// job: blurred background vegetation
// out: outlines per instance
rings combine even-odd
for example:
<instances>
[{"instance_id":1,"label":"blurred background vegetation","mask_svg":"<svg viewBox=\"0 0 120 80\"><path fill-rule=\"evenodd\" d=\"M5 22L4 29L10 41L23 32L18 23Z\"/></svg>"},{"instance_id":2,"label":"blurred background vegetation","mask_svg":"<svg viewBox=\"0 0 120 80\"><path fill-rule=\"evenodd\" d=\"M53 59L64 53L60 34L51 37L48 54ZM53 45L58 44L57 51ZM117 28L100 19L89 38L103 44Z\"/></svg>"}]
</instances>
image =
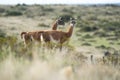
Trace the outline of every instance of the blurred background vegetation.
<instances>
[{"instance_id":1,"label":"blurred background vegetation","mask_svg":"<svg viewBox=\"0 0 120 80\"><path fill-rule=\"evenodd\" d=\"M72 5L74 6L66 5L36 5L38 4L32 5L22 4L18 4L16 5L0 5L0 16L1 18L6 17L10 18L8 17L22 17L23 19L26 18L26 19L30 18L34 21L34 19L40 19L43 17L47 20L54 20L58 17L63 17L65 22L67 22L69 21L71 17L73 17L77 19L77 25L76 23L75 34L77 36L73 38L77 41L78 46L85 45L89 46L93 46L98 47L103 46L107 48L108 47L112 47L117 48L120 43L120 14L120 6L114 5L90 5L92 6L86 5ZM48 21L47 24L42 22L38 23L35 22L36 24L35 28L37 25L39 29L39 27L44 27L48 28L50 23L50 21ZM3 38L5 37L5 33L4 30L0 29L0 37ZM14 26L12 26L11 30L16 30L16 24L14 28ZM1 26L6 26L5 24L1 24ZM99 39L104 39L100 41ZM13 24L15 24L14 22Z\"/></svg>"},{"instance_id":2,"label":"blurred background vegetation","mask_svg":"<svg viewBox=\"0 0 120 80\"><path fill-rule=\"evenodd\" d=\"M63 5L40 5L36 4L32 5L22 4L18 4L16 5L0 5L0 79L3 80L14 80L18 79L23 80L44 80L90 80L88 79L95 80L119 80L120 78L120 66L119 68L120 62L120 6L118 5ZM58 26L58 30L66 31L68 28L70 18L75 18L77 22L71 39L70 40L69 44L64 44L64 48L61 52L57 49L50 50L42 47L25 48L24 45L23 41L20 36L20 33L23 31L47 30L51 30L51 27L54 22L58 17L63 17L63 20L66 22L65 26ZM70 75L69 71L64 73L64 74L68 75L68 73L70 77L73 69L73 74L74 78L69 78L61 79L61 76L58 74L61 69L64 69L65 66L71 66L70 71ZM105 51L110 51L111 55L107 57L105 55L105 59L108 65L108 66L101 64L101 62L103 62L102 56L103 58ZM98 64L100 65L98 65L88 66L92 60L89 55L93 55L94 60L93 63ZM111 66L110 65L114 63L116 64ZM53 76L55 76L55 79L53 79ZM29 72L30 73L25 73L25 72ZM41 76L42 74L45 76ZM8 68L9 65L9 70ZM107 75L106 73L107 70ZM85 74L88 73L87 75ZM48 76L47 78L45 77Z\"/></svg>"}]
</instances>

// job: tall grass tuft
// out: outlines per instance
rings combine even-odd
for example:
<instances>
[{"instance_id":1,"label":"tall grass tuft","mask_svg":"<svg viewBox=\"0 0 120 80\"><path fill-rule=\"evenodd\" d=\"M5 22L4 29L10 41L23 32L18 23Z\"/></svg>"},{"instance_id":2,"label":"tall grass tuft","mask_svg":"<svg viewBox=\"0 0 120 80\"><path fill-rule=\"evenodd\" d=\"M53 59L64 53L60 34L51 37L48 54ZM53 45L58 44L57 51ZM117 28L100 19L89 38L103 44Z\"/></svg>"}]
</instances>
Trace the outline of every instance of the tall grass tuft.
<instances>
[{"instance_id":1,"label":"tall grass tuft","mask_svg":"<svg viewBox=\"0 0 120 80\"><path fill-rule=\"evenodd\" d=\"M87 64L86 60L88 59L81 53L74 51L67 51L69 50L65 48L64 47L62 51L59 51L59 49L48 49L44 47L35 47L30 50L26 49L27 50L23 53L22 54L21 52L22 56L16 56L17 53L10 48L10 47L6 49L4 46L2 50L1 56L4 56L2 60L0 60L0 80L117 80L120 78L120 74L119 67L115 67L106 65L102 65L98 63L97 65L95 64ZM31 54L31 57L27 57L30 56L27 54ZM21 47L23 46L19 46L19 48Z\"/></svg>"}]
</instances>

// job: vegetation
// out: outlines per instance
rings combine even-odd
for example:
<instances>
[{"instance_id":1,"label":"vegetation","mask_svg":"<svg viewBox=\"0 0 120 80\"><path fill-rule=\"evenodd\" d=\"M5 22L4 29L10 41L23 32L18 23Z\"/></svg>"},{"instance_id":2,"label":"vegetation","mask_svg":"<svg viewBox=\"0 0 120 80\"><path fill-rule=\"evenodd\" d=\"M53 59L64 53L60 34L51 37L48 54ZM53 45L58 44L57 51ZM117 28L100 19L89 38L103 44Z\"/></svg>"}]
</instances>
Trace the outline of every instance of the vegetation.
<instances>
[{"instance_id":1,"label":"vegetation","mask_svg":"<svg viewBox=\"0 0 120 80\"><path fill-rule=\"evenodd\" d=\"M18 4L16 5L0 5L0 22L1 20L0 27L0 80L56 80L119 80L120 78L120 21L120 15L119 17L120 11L120 6L114 5L102 5L104 6L98 5L87 6L75 5L38 5L36 4L34 5ZM75 26L74 31L68 45L65 43L62 51L61 51L57 48L50 49L43 46L31 46L27 48L25 48L23 41L20 37L20 33L23 31L49 30L50 30L53 22L60 16L64 18L62 19L66 22L66 26L58 26L58 30L61 30L66 31L68 28L69 21L71 17L76 18L76 28ZM105 51L109 51L111 54L108 56L104 56ZM92 60L91 55L93 55L93 59Z\"/></svg>"}]
</instances>

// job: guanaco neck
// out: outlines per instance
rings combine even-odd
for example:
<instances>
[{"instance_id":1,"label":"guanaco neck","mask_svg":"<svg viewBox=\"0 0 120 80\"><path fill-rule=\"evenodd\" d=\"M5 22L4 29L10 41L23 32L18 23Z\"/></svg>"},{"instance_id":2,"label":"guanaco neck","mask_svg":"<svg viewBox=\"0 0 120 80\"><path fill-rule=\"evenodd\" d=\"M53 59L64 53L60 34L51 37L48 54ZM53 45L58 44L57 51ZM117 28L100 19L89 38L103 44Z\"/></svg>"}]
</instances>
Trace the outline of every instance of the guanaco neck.
<instances>
[{"instance_id":1,"label":"guanaco neck","mask_svg":"<svg viewBox=\"0 0 120 80\"><path fill-rule=\"evenodd\" d=\"M53 25L52 28L52 30L57 30L57 24L58 26L57 20L56 20Z\"/></svg>"},{"instance_id":2,"label":"guanaco neck","mask_svg":"<svg viewBox=\"0 0 120 80\"><path fill-rule=\"evenodd\" d=\"M72 24L70 24L67 34L67 37L71 37L73 32L73 28L75 26Z\"/></svg>"}]
</instances>

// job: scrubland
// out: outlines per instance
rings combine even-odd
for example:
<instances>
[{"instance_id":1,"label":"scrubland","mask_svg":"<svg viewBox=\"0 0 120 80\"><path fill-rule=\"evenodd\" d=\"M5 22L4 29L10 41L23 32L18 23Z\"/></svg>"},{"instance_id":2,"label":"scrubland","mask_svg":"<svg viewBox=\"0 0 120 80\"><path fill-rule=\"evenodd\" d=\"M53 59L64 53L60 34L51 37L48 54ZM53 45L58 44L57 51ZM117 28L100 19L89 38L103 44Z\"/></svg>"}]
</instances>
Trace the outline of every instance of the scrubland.
<instances>
[{"instance_id":1,"label":"scrubland","mask_svg":"<svg viewBox=\"0 0 120 80\"><path fill-rule=\"evenodd\" d=\"M35 4L35 5L18 4L16 5L0 5L0 80L119 80L120 78L120 22L120 6L112 5L94 5L90 6L78 5L39 5ZM36 46L27 48L24 47L23 41L20 36L20 33L23 31L49 30L51 30L51 27L54 21L60 16L64 18L64 21L67 23L63 26L59 25L57 30L67 31L69 23L70 17L72 17L76 18L76 26L74 27L74 31L71 38L70 39L69 44L64 44L62 51L61 50L60 52L58 48L49 49L45 47L41 46L40 47ZM107 61L105 62L104 63L103 58L105 51L109 51L112 55L117 54L117 59L116 56L111 56L105 60ZM91 55L93 55L93 59L91 59Z\"/></svg>"}]
</instances>

